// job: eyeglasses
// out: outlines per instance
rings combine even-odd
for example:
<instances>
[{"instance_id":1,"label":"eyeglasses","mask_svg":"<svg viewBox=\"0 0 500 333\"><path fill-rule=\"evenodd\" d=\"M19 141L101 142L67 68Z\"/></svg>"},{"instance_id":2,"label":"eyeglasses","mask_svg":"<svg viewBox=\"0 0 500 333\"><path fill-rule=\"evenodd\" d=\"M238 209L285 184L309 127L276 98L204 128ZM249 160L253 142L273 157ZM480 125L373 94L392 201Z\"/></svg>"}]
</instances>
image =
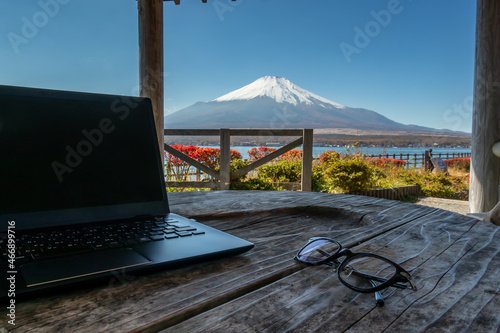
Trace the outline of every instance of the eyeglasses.
<instances>
[{"instance_id":1,"label":"eyeglasses","mask_svg":"<svg viewBox=\"0 0 500 333\"><path fill-rule=\"evenodd\" d=\"M389 287L394 287L402 289L406 289L408 283L415 292L417 288L408 272L396 263L386 258L376 254L368 253L354 253L348 249L344 249L340 243L333 239L322 237L316 237L310 239L308 243L298 252L294 259L301 262L312 265L320 265L325 264L336 267L339 281L349 288L360 293L370 293L375 292L376 300L378 306L384 306L384 300L379 292ZM339 261L338 258L345 256L345 260Z\"/></svg>"}]
</instances>

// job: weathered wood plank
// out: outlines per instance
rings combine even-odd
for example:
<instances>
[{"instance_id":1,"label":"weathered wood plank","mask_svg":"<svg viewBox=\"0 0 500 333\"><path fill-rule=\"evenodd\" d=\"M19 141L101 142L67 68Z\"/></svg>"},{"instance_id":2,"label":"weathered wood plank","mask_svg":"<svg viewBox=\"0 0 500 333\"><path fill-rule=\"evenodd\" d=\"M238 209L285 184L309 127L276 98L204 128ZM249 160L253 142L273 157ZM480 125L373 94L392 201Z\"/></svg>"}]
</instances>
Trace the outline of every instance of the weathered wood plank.
<instances>
[{"instance_id":1,"label":"weathered wood plank","mask_svg":"<svg viewBox=\"0 0 500 333\"><path fill-rule=\"evenodd\" d=\"M198 188L205 188L218 189L220 188L220 184L219 182L191 181L175 182L177 181L166 181L165 183L167 187L177 187Z\"/></svg>"},{"instance_id":2,"label":"weathered wood plank","mask_svg":"<svg viewBox=\"0 0 500 333\"><path fill-rule=\"evenodd\" d=\"M254 242L256 247L243 255L144 276L117 276L106 285L79 290L18 304L16 332L52 332L56 331L91 332L155 331L170 328L174 332L190 331L191 327L201 330L210 323L226 332L261 329L265 331L308 330L314 327L324 331L333 327L350 328L363 327L363 318L377 311L386 324L399 325L398 318L406 315L404 309L415 307L416 315L424 311L435 295L446 298L446 292L435 293L448 279L446 265L435 270L440 259L461 258L455 249L473 237L483 239L486 233L493 244L500 243L492 234L492 228L482 232L483 221L471 228L472 219L457 214L412 204L367 197L294 192L217 191L168 194L172 211L197 218L201 222ZM373 295L359 295L344 287L327 267L305 267L292 260L296 252L310 237L321 235L334 237L353 249L375 252L400 262L403 267L412 269L421 290L417 292L399 290L387 299L386 308L375 309ZM487 317L499 300L497 294L489 300L482 297L483 309L477 314ZM480 245L488 243L482 239L477 246L484 249L485 256L494 257L496 249ZM498 267L490 265L491 274L498 273ZM476 318L471 325L484 328ZM3 309L1 325L5 326Z\"/></svg>"},{"instance_id":3,"label":"weathered wood plank","mask_svg":"<svg viewBox=\"0 0 500 333\"><path fill-rule=\"evenodd\" d=\"M412 273L420 291L396 290L387 300L384 308L376 308L373 296L351 292L343 286L328 268L309 267L237 300L217 308L164 331L214 332L221 331L259 331L270 332L287 331L308 332L312 331L327 332L350 331L354 332L403 331L419 332L432 330L465 331L472 324L482 332L497 332L500 326L500 314L493 308L499 301L500 282L496 276L500 267L500 228L482 221L474 221L465 216L437 210L434 215L417 218L412 222L382 234L353 249L354 251L378 253L396 261Z\"/></svg>"},{"instance_id":4,"label":"weathered wood plank","mask_svg":"<svg viewBox=\"0 0 500 333\"><path fill-rule=\"evenodd\" d=\"M65 319L59 312L43 312L47 316L58 317L57 326L66 330L77 330L79 326L97 331L104 325L108 325L107 318L117 325L115 316L122 314L126 319L119 328L125 330L131 329L130 325L149 323L151 318L161 318L160 322L164 325L172 323L188 315L204 309L210 304L218 304L219 300L230 299L231 295L237 294L248 281L255 280L255 285L280 277L283 271L294 269L294 263L290 259L295 249L290 253L283 254L281 250L283 244L288 243L282 236L276 237L268 236L273 242L266 243L261 231L254 234L261 238L254 240L257 245L258 251L251 253L256 258L250 262L244 256L225 260L220 264L216 262L186 270L181 270L174 273L168 272L164 274L163 281L169 288L156 297L152 295L140 293L152 288L148 284L145 277L128 277L131 281L124 286L126 288L115 295L111 288L94 292L85 303L88 310L98 311L98 304L102 305L109 301L114 309L112 317L108 312L106 317L97 319L88 313L80 313L76 319L74 315ZM186 276L191 277L207 275L202 281L196 281L195 285L200 284L201 288L194 286ZM266 224L275 214L270 212L265 216L258 215L258 221L262 219L262 224ZM138 314L125 316L133 307L142 309ZM246 219L250 230L252 224L256 224L255 215ZM186 294L186 290L191 291L195 297ZM212 279L216 279L219 283L214 283ZM137 288L139 281L141 287ZM45 321L43 316L40 320Z\"/></svg>"},{"instance_id":5,"label":"weathered wood plank","mask_svg":"<svg viewBox=\"0 0 500 333\"><path fill-rule=\"evenodd\" d=\"M231 129L231 135L234 136L302 136L302 129Z\"/></svg>"}]
</instances>

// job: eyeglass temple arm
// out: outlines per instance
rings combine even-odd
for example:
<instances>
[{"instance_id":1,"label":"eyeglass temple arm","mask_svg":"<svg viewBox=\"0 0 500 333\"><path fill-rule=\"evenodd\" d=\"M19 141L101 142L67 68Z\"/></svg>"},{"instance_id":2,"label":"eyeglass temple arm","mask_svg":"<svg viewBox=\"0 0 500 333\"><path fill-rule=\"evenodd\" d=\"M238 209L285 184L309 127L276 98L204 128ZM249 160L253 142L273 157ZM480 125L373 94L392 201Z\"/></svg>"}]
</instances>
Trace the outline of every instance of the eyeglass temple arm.
<instances>
[{"instance_id":1,"label":"eyeglass temple arm","mask_svg":"<svg viewBox=\"0 0 500 333\"><path fill-rule=\"evenodd\" d=\"M376 291L375 293L376 305L380 307L384 306L385 302L382 296L379 291ZM369 281L374 288L377 287L377 286L373 280L369 279Z\"/></svg>"},{"instance_id":2,"label":"eyeglass temple arm","mask_svg":"<svg viewBox=\"0 0 500 333\"><path fill-rule=\"evenodd\" d=\"M376 282L384 283L388 281L389 280L380 277L363 273L359 272L360 271L353 270L352 273L358 276L366 279L370 281L370 283L374 284L373 281L378 281ZM405 284L396 282L392 284L390 285L401 289L406 289L407 287Z\"/></svg>"}]
</instances>

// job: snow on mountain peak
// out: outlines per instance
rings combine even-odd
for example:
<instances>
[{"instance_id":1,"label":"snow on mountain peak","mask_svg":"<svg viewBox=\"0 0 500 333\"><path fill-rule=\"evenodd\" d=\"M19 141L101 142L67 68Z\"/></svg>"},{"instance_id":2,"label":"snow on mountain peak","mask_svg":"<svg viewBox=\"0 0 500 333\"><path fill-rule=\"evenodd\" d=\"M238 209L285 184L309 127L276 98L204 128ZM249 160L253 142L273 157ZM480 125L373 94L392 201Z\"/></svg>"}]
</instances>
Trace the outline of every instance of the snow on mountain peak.
<instances>
[{"instance_id":1,"label":"snow on mountain peak","mask_svg":"<svg viewBox=\"0 0 500 333\"><path fill-rule=\"evenodd\" d=\"M220 97L212 101L218 102L238 100L249 100L258 97L268 97L273 99L280 103L289 103L295 105L302 103L311 105L319 102L332 105L337 108L346 108L344 106L314 94L296 85L284 77L270 76L266 76L258 79L248 85Z\"/></svg>"}]
</instances>

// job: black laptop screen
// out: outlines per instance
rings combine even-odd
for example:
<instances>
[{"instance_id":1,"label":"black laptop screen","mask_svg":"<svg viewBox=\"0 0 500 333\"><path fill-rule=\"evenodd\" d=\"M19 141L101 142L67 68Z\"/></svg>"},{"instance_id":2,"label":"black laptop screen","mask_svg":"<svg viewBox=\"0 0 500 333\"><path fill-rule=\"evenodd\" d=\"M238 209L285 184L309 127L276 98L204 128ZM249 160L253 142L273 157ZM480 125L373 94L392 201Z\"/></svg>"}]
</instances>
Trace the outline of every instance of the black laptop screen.
<instances>
[{"instance_id":1,"label":"black laptop screen","mask_svg":"<svg viewBox=\"0 0 500 333\"><path fill-rule=\"evenodd\" d=\"M102 95L15 89L8 87L0 88L0 190L0 214L10 214L77 209L165 201L165 193L151 107L150 99Z\"/></svg>"}]
</instances>

